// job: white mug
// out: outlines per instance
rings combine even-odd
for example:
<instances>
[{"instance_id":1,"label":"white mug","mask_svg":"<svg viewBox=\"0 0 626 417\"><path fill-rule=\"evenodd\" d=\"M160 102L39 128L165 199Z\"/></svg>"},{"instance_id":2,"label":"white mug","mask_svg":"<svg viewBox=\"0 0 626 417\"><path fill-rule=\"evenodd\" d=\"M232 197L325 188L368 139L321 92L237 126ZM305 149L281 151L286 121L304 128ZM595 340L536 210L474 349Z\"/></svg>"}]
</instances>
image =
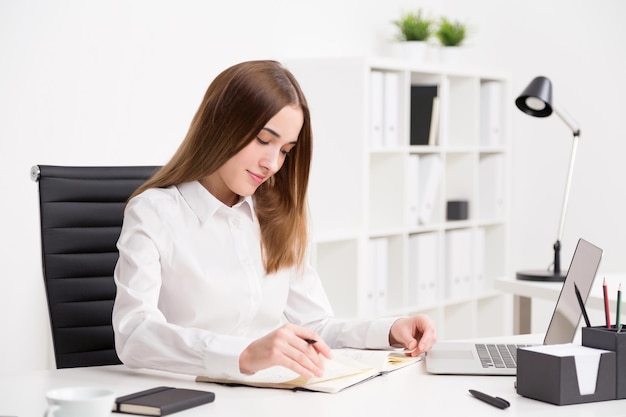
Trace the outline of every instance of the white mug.
<instances>
[{"instance_id":1,"label":"white mug","mask_svg":"<svg viewBox=\"0 0 626 417\"><path fill-rule=\"evenodd\" d=\"M43 417L110 417L115 397L114 392L103 388L87 387L71 387L51 390L46 393L46 398L49 404Z\"/></svg>"}]
</instances>

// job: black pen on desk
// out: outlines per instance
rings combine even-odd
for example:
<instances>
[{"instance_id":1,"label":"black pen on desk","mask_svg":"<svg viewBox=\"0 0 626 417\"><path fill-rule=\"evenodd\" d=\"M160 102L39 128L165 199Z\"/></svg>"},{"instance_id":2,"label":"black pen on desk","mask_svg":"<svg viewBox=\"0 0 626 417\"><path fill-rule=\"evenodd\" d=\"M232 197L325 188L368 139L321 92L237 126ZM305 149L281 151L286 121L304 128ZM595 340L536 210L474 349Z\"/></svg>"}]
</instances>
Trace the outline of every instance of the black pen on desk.
<instances>
[{"instance_id":1,"label":"black pen on desk","mask_svg":"<svg viewBox=\"0 0 626 417\"><path fill-rule=\"evenodd\" d=\"M487 394L474 390L470 389L469 391L471 395L480 400L495 407L502 409L508 408L511 404L507 401L499 397L493 397Z\"/></svg>"},{"instance_id":2,"label":"black pen on desk","mask_svg":"<svg viewBox=\"0 0 626 417\"><path fill-rule=\"evenodd\" d=\"M576 283L574 283L575 290L576 296L582 312L585 322L587 327L591 327L590 321L581 295Z\"/></svg>"}]
</instances>

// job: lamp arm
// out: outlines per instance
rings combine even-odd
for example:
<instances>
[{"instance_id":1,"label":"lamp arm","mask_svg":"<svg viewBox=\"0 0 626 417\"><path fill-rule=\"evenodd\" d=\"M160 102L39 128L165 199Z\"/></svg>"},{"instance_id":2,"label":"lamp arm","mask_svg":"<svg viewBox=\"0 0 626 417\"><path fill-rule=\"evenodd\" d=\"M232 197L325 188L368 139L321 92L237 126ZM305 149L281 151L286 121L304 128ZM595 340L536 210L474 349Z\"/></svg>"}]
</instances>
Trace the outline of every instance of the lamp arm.
<instances>
[{"instance_id":1,"label":"lamp arm","mask_svg":"<svg viewBox=\"0 0 626 417\"><path fill-rule=\"evenodd\" d=\"M555 258L554 261L554 271L559 274L560 270L560 246L564 228L566 213L567 210L572 178L579 138L580 138L580 130L574 131L570 160L562 206L561 215L557 237L557 240L554 245Z\"/></svg>"},{"instance_id":2,"label":"lamp arm","mask_svg":"<svg viewBox=\"0 0 626 417\"><path fill-rule=\"evenodd\" d=\"M580 136L580 129L576 121L563 109L559 107L555 104L552 105L553 110L557 115L572 131L575 136Z\"/></svg>"},{"instance_id":3,"label":"lamp arm","mask_svg":"<svg viewBox=\"0 0 626 417\"><path fill-rule=\"evenodd\" d=\"M573 134L573 140L565 190L563 200L561 214L557 236L557 239L553 246L554 252L554 272L558 274L561 272L560 263L560 255L561 243L564 227L566 214L568 203L572 177L580 134L580 128L574 119L564 110L557 105L553 104L552 106L553 110L557 115L571 130Z\"/></svg>"}]
</instances>

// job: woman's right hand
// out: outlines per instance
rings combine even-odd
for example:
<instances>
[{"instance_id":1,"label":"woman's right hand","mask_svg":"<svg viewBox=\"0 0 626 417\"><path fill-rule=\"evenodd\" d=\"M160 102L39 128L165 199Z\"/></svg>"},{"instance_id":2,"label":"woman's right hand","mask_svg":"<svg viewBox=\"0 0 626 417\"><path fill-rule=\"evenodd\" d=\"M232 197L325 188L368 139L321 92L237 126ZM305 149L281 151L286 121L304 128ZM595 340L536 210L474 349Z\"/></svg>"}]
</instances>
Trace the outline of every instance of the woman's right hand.
<instances>
[{"instance_id":1,"label":"woman's right hand","mask_svg":"<svg viewBox=\"0 0 626 417\"><path fill-rule=\"evenodd\" d=\"M329 347L319 337L315 332L293 324L287 324L274 331L252 342L241 354L239 358L240 371L245 374L253 374L261 370L274 366L282 366L291 370L304 377L322 376L324 372L323 360L320 355L330 359L332 355Z\"/></svg>"}]
</instances>

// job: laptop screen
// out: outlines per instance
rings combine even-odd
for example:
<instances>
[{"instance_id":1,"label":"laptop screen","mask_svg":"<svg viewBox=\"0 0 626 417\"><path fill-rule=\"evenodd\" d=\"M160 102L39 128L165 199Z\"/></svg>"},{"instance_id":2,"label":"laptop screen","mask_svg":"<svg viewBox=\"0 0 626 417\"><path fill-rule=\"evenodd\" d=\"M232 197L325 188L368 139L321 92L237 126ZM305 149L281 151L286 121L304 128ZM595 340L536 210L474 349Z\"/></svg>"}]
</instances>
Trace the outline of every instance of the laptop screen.
<instances>
[{"instance_id":1,"label":"laptop screen","mask_svg":"<svg viewBox=\"0 0 626 417\"><path fill-rule=\"evenodd\" d=\"M571 343L574 339L582 313L576 294L574 283L578 287L583 301L587 299L599 266L603 251L599 248L583 239L579 239L566 277L544 340L544 344L556 344Z\"/></svg>"}]
</instances>

